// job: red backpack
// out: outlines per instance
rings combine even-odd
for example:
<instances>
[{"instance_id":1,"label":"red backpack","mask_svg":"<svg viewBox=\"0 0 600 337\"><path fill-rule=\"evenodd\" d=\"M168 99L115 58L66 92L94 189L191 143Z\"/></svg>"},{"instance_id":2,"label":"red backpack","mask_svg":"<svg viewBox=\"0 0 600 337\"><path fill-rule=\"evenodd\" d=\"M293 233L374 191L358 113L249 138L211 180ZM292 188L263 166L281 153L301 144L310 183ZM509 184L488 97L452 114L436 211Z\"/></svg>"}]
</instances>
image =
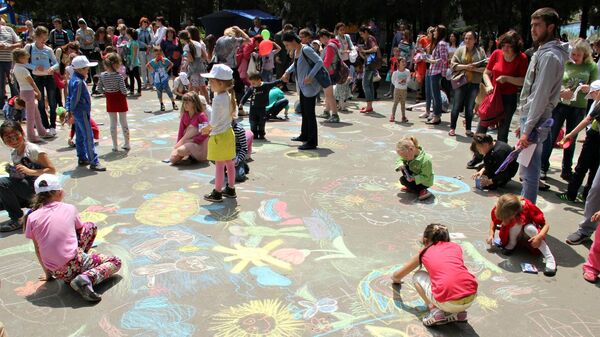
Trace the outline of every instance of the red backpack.
<instances>
[{"instance_id":1,"label":"red backpack","mask_svg":"<svg viewBox=\"0 0 600 337\"><path fill-rule=\"evenodd\" d=\"M498 92L495 87L493 92L485 97L481 103L478 109L480 120L480 125L484 127L488 127L492 126L497 125L504 119L504 109L503 105L502 96L499 91Z\"/></svg>"}]
</instances>

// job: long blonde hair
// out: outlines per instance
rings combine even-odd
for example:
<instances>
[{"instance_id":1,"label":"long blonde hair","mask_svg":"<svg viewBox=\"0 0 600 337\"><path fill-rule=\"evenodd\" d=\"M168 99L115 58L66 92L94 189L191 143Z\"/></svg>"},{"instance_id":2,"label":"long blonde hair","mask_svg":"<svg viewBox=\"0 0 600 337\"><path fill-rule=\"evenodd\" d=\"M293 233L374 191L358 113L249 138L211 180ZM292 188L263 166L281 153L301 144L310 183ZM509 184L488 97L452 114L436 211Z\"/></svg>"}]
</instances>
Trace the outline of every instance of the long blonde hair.
<instances>
[{"instance_id":1,"label":"long blonde hair","mask_svg":"<svg viewBox=\"0 0 600 337\"><path fill-rule=\"evenodd\" d=\"M594 63L593 56L592 58L593 51L590 45L586 40L582 38L577 38L572 44L572 49L581 52L583 55L583 59L582 64L589 63ZM569 62L573 62L570 59Z\"/></svg>"},{"instance_id":2,"label":"long blonde hair","mask_svg":"<svg viewBox=\"0 0 600 337\"><path fill-rule=\"evenodd\" d=\"M223 83L230 98L230 112L232 119L234 119L236 115L237 111L237 103L236 96L234 88L234 79L228 80L213 79L216 81L220 81L218 82Z\"/></svg>"}]
</instances>

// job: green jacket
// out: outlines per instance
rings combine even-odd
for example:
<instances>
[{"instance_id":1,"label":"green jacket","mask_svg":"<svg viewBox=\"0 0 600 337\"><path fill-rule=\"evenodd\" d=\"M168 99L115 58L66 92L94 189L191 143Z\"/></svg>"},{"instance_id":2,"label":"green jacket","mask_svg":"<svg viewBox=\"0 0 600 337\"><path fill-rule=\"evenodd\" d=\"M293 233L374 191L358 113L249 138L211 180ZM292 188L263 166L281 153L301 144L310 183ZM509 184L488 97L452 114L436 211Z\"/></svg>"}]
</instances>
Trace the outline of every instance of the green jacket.
<instances>
[{"instance_id":1,"label":"green jacket","mask_svg":"<svg viewBox=\"0 0 600 337\"><path fill-rule=\"evenodd\" d=\"M434 174L432 164L432 160L431 156L424 151L420 146L419 149L419 153L415 159L408 161L406 161L401 158L397 161L397 168L403 165L409 169L413 174L414 179L416 184L420 184L429 187L433 186L434 180Z\"/></svg>"}]
</instances>

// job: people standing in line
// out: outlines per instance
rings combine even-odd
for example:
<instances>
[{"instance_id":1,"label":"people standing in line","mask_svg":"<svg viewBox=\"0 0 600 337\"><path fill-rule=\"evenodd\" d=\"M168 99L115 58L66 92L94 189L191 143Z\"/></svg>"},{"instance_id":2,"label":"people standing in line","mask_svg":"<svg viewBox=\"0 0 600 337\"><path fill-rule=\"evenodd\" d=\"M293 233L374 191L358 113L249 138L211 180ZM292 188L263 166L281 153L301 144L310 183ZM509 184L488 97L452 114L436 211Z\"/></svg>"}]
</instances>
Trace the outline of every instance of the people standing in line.
<instances>
[{"instance_id":1,"label":"people standing in line","mask_svg":"<svg viewBox=\"0 0 600 337\"><path fill-rule=\"evenodd\" d=\"M428 89L433 100L433 114L426 123L433 125L439 125L441 122L442 108L441 85L442 76L445 76L448 66L448 44L445 40L447 31L445 26L441 25L438 25L433 32L433 41L430 47L431 53L431 57L427 58L425 61L431 65L427 71L426 83L428 77L430 82L426 85L426 91Z\"/></svg>"},{"instance_id":2,"label":"people standing in line","mask_svg":"<svg viewBox=\"0 0 600 337\"><path fill-rule=\"evenodd\" d=\"M12 28L6 25L4 18L0 18L0 106L4 106L7 97L6 90L7 79L9 79L11 70L13 65L12 58L12 51L16 48L20 48L22 45L20 39ZM16 87L10 85L10 97L17 95Z\"/></svg>"},{"instance_id":3,"label":"people standing in line","mask_svg":"<svg viewBox=\"0 0 600 337\"><path fill-rule=\"evenodd\" d=\"M145 65L150 59L153 37L154 39L153 33L149 25L149 21L147 17L142 17L139 22L139 28L137 28L139 47L139 52L140 64ZM149 89L152 87L151 80L148 69L143 65L140 69L144 89Z\"/></svg>"},{"instance_id":4,"label":"people standing in line","mask_svg":"<svg viewBox=\"0 0 600 337\"><path fill-rule=\"evenodd\" d=\"M553 111L552 116L554 123L551 129L551 133L544 144L544 148L542 156L541 179L545 180L548 171L550 167L550 157L559 133L566 121L566 128L565 133L570 133L583 119L586 114L586 109L588 105L588 101L585 96L589 91L591 83L597 79L598 75L598 68L592 58L592 50L588 42L581 38L573 42L570 53L570 57L564 67L564 74L562 78L562 88L560 92L560 96L561 100ZM563 150L562 168L560 177L565 181L569 181L573 173L572 167L576 144L576 133L569 147Z\"/></svg>"},{"instance_id":5,"label":"people standing in line","mask_svg":"<svg viewBox=\"0 0 600 337\"><path fill-rule=\"evenodd\" d=\"M323 61L313 48L308 45L301 44L300 37L292 32L288 32L283 35L283 41L286 48L292 55L294 61L282 77L283 82L288 82L292 73L295 75L295 80L298 86L300 97L300 105L302 113L302 122L300 136L292 138L292 141L298 141L304 143L297 149L304 150L316 149L318 145L318 131L315 113L316 98L322 87L315 78L317 72L323 68Z\"/></svg>"},{"instance_id":6,"label":"people standing in line","mask_svg":"<svg viewBox=\"0 0 600 337\"><path fill-rule=\"evenodd\" d=\"M53 23L54 29L52 29L49 35L49 42L52 49L54 50L65 45L71 41L67 32L68 31L63 30L62 21L59 17L53 19Z\"/></svg>"},{"instance_id":7,"label":"people standing in line","mask_svg":"<svg viewBox=\"0 0 600 337\"><path fill-rule=\"evenodd\" d=\"M552 111L559 101L564 65L568 57L568 49L557 40L560 18L557 12L553 9L547 7L536 10L531 17L531 33L534 43L540 46L534 54L526 74L520 100L520 126L517 147L524 149L530 146L534 146L533 153L528 163L522 162L520 166L520 175L522 179L522 196L535 204L537 200L537 195L540 184L541 160L544 142L550 131L550 127L542 127L546 120L552 118ZM529 138L533 130L537 131L537 139L532 142Z\"/></svg>"},{"instance_id":8,"label":"people standing in line","mask_svg":"<svg viewBox=\"0 0 600 337\"><path fill-rule=\"evenodd\" d=\"M35 31L35 42L24 47L30 55L29 62L26 66L32 72L32 76L35 83L40 92L40 97L38 101L38 108L42 123L51 135L56 136L56 109L57 105L56 98L56 86L53 75L55 71L58 71L59 66L53 51L46 44L48 37L48 30L43 26L38 26ZM45 105L47 97L49 108L49 119L46 113Z\"/></svg>"},{"instance_id":9,"label":"people standing in line","mask_svg":"<svg viewBox=\"0 0 600 337\"><path fill-rule=\"evenodd\" d=\"M478 38L475 32L471 31L467 31L464 36L464 45L456 49L451 60L452 78L455 87L449 135L455 137L458 117L461 111L465 110L466 130L465 135L472 138L473 134L471 130L475 100L477 96L485 67L481 62L486 59L485 52L478 45Z\"/></svg>"},{"instance_id":10,"label":"people standing in line","mask_svg":"<svg viewBox=\"0 0 600 337\"><path fill-rule=\"evenodd\" d=\"M359 34L363 41L363 45L359 47L359 52L365 61L364 66L362 82L362 86L365 94L366 106L360 109L360 113L366 113L373 112L373 102L375 98L374 78L377 71L377 63L382 61L377 59L379 54L380 56L378 41L371 33L370 27L362 26L359 29Z\"/></svg>"}]
</instances>

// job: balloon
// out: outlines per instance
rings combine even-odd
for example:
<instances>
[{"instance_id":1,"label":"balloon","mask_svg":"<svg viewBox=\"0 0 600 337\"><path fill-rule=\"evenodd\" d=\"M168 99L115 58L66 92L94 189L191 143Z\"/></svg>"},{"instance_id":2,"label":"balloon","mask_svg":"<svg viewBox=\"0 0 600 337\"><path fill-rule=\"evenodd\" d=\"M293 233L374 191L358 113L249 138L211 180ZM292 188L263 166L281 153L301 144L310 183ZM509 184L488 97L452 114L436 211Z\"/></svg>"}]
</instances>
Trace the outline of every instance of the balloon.
<instances>
[{"instance_id":1,"label":"balloon","mask_svg":"<svg viewBox=\"0 0 600 337\"><path fill-rule=\"evenodd\" d=\"M261 35L265 40L269 40L271 35L269 31L270 30L265 29L261 31Z\"/></svg>"},{"instance_id":2,"label":"balloon","mask_svg":"<svg viewBox=\"0 0 600 337\"><path fill-rule=\"evenodd\" d=\"M273 49L273 42L269 40L264 40L260 42L259 47L259 56L263 57L264 56L268 56L269 54Z\"/></svg>"},{"instance_id":3,"label":"balloon","mask_svg":"<svg viewBox=\"0 0 600 337\"><path fill-rule=\"evenodd\" d=\"M59 116L64 115L62 114L66 113L66 109L63 107L59 107L57 108L56 109L56 114Z\"/></svg>"}]
</instances>

